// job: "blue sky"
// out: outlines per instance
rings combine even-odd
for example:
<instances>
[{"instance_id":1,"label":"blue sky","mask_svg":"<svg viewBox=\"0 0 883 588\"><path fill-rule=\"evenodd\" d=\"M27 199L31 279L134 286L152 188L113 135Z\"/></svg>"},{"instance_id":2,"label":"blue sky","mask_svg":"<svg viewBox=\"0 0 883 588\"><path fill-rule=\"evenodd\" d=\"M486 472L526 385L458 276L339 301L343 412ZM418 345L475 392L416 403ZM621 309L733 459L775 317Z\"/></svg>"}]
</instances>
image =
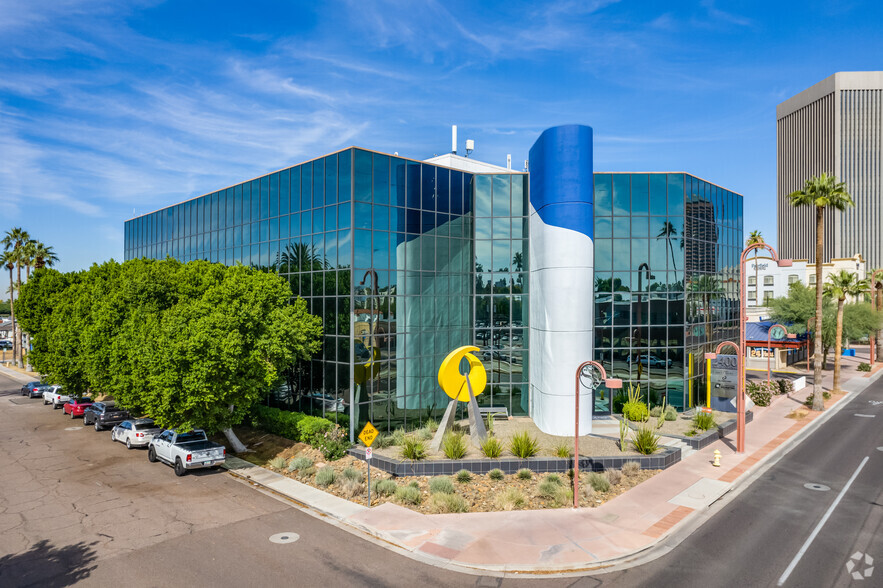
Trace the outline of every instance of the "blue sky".
<instances>
[{"instance_id":1,"label":"blue sky","mask_svg":"<svg viewBox=\"0 0 883 588\"><path fill-rule=\"evenodd\" d=\"M508 152L518 167L541 130L558 124L581 123L595 127L595 170L685 170L745 195L745 230L759 229L775 244L775 108L778 103L835 72L879 69L883 56L879 30L883 11L880 1L800 2L640 2L636 1L486 2L351 1L347 2L47 0L0 0L0 229L21 226L57 249L63 270L79 269L112 257L121 260L124 219L352 144L420 159L450 150L450 124L458 124L460 139L476 140L475 158L503 165Z\"/></svg>"}]
</instances>

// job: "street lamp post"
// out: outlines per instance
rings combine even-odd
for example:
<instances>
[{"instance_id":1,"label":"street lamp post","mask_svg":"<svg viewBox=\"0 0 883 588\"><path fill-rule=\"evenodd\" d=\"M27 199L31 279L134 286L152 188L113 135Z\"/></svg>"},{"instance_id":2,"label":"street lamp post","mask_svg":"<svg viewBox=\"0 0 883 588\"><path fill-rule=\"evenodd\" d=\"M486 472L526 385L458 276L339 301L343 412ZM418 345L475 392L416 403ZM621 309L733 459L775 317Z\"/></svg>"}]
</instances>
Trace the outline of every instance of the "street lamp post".
<instances>
[{"instance_id":1,"label":"street lamp post","mask_svg":"<svg viewBox=\"0 0 883 588\"><path fill-rule=\"evenodd\" d=\"M880 299L883 298L883 292L879 292L877 286L878 280L883 280L883 268L878 268L871 273L870 289L871 297L871 307L874 309L879 309ZM878 331L872 332L869 340L870 346L870 365L873 366L876 360L876 340L879 330ZM878 278L878 274L882 277Z\"/></svg>"},{"instance_id":2,"label":"street lamp post","mask_svg":"<svg viewBox=\"0 0 883 588\"><path fill-rule=\"evenodd\" d=\"M791 339L796 338L796 334L787 333L787 329L784 325L776 324L771 326L768 332L767 360L768 365L767 374L767 383L771 384L771 344L773 329L780 328L783 332L782 336L776 337L780 340L784 336Z\"/></svg>"},{"instance_id":3,"label":"street lamp post","mask_svg":"<svg viewBox=\"0 0 883 588\"><path fill-rule=\"evenodd\" d=\"M741 353L745 353L746 345L745 335L747 316L746 300L747 296L747 291L745 277L745 267L747 256L751 251L761 249L767 249L779 267L791 267L793 264L791 259L780 259L774 248L770 245L764 242L760 242L749 245L743 249L740 259L740 290L739 294L740 306L739 335L739 349ZM745 365L744 357L739 360L739 386L744 388L745 378ZM744 401L741 419L741 428L744 434Z\"/></svg>"},{"instance_id":4,"label":"street lamp post","mask_svg":"<svg viewBox=\"0 0 883 588\"><path fill-rule=\"evenodd\" d=\"M737 351L737 372L739 376L737 380L737 453L744 453L745 447L745 402L744 395L745 381L742 375L744 372L744 347L737 343L730 341L724 341L719 344L713 353L706 353L704 357L708 360L716 359L721 350L727 346L733 346ZM710 373L706 376L710 378Z\"/></svg>"},{"instance_id":5,"label":"street lamp post","mask_svg":"<svg viewBox=\"0 0 883 588\"><path fill-rule=\"evenodd\" d=\"M596 367L600 372L601 378L609 390L622 388L622 380L615 378L608 378L603 366L598 362L591 359L580 364L576 370L575 383L575 418L574 441L574 498L573 507L578 509L579 499L579 417L580 413L579 406L579 402L580 376L583 370L590 365Z\"/></svg>"}]
</instances>

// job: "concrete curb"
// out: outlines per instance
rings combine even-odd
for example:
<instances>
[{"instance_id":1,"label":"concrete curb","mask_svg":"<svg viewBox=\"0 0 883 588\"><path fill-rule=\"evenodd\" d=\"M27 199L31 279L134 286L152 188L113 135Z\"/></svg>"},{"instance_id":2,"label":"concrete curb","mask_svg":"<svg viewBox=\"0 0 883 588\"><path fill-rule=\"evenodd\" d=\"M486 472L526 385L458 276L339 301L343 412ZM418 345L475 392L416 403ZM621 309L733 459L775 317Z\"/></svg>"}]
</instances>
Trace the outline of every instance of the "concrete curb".
<instances>
[{"instance_id":1,"label":"concrete curb","mask_svg":"<svg viewBox=\"0 0 883 588\"><path fill-rule=\"evenodd\" d=\"M402 545L386 533L369 526L357 523L333 507L317 505L280 491L261 481L229 470L234 477L280 499L288 501L301 510L385 548L425 564L464 574L495 577L558 576L562 577L600 574L623 570L650 562L668 553L699 528L710 518L739 495L764 473L851 401L855 397L883 376L883 369L870 377L856 376L847 381L843 387L845 394L836 404L802 428L739 476L723 495L704 508L696 509L651 543L631 552L617 557L582 565L543 566L539 565L467 565L420 552L415 548ZM245 461L250 468L259 469L281 478L285 477Z\"/></svg>"}]
</instances>

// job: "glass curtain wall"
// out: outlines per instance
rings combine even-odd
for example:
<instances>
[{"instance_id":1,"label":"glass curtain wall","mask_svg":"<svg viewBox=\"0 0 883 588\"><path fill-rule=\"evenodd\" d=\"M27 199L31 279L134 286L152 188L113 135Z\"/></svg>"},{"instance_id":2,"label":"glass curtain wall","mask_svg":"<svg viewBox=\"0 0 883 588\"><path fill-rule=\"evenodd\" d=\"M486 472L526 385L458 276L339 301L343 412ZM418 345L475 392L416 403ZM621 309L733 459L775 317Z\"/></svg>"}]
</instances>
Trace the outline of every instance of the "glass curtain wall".
<instances>
[{"instance_id":1,"label":"glass curtain wall","mask_svg":"<svg viewBox=\"0 0 883 588\"><path fill-rule=\"evenodd\" d=\"M594 175L595 246L595 358L628 386L640 386L645 399L658 404L665 397L668 403L682 410L696 403L697 378L703 377L696 360L708 348L728 335L728 313L735 303L727 294L738 290L731 282L732 252L731 241L741 228L741 197L719 188L718 201L712 196L710 207L719 202L720 212L691 199L694 192L712 185L682 173L598 173Z\"/></svg>"},{"instance_id":2,"label":"glass curtain wall","mask_svg":"<svg viewBox=\"0 0 883 588\"><path fill-rule=\"evenodd\" d=\"M502 174L498 175L475 175L474 180L475 218L475 260L474 267L475 299L474 344L480 348L480 357L489 375L488 382L489 392L478 397L478 405L506 407L510 415L526 415L528 411L528 220L528 175Z\"/></svg>"}]
</instances>

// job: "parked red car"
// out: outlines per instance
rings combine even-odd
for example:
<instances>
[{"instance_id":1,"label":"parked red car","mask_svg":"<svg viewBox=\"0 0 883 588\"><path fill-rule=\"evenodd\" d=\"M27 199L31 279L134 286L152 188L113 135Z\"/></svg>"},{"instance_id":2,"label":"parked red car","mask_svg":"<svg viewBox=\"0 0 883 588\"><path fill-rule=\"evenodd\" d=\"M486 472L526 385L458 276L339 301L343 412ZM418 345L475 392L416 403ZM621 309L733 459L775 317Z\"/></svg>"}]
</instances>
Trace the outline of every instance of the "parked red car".
<instances>
[{"instance_id":1,"label":"parked red car","mask_svg":"<svg viewBox=\"0 0 883 588\"><path fill-rule=\"evenodd\" d=\"M85 409L91 406L92 402L91 398L80 397L78 398L73 398L63 406L63 412L66 414L70 414L72 419L78 416L83 416Z\"/></svg>"}]
</instances>

